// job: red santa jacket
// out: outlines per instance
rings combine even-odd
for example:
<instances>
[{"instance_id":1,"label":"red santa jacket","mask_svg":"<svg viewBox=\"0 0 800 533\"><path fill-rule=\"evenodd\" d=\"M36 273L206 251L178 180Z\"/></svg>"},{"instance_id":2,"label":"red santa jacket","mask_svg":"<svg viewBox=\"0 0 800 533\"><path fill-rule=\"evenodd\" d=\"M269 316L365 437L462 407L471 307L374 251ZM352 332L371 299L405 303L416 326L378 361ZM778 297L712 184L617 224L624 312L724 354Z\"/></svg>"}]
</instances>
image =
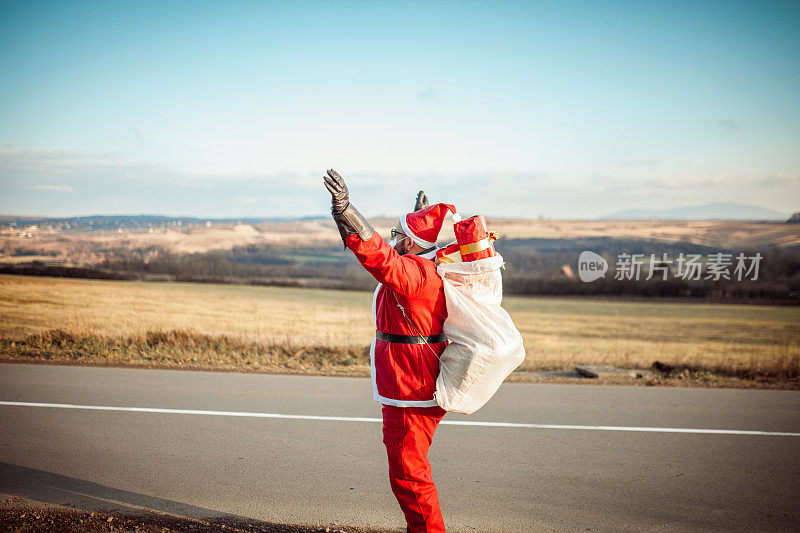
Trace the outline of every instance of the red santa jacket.
<instances>
[{"instance_id":1,"label":"red santa jacket","mask_svg":"<svg viewBox=\"0 0 800 533\"><path fill-rule=\"evenodd\" d=\"M413 336L420 334L424 336L441 334L447 313L442 281L436 271L433 251L428 256L400 255L381 238L376 231L369 240L363 242L357 234L346 237L345 243L361 264L379 283L373 298L373 314L377 331L390 334ZM438 405L433 397L439 370L438 358L446 346L446 341L430 344L407 344L388 342L375 337L370 348L371 366L374 399L383 404L404 407L426 407ZM420 333L404 318L398 303L404 308L406 314Z\"/></svg>"}]
</instances>

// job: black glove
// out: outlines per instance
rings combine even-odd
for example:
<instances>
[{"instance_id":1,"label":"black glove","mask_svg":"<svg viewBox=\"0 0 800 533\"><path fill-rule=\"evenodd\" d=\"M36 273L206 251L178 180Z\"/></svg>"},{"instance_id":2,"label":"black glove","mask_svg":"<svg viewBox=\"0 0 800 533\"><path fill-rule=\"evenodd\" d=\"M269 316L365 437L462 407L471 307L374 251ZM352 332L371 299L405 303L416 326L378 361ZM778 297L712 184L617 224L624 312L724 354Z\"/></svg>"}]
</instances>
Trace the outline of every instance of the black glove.
<instances>
[{"instance_id":1,"label":"black glove","mask_svg":"<svg viewBox=\"0 0 800 533\"><path fill-rule=\"evenodd\" d=\"M327 171L327 176L324 176L325 185L332 196L332 213L343 242L348 235L358 234L361 239L365 241L372 237L374 230L366 219L349 201L349 192L347 187L340 175L332 169Z\"/></svg>"},{"instance_id":2,"label":"black glove","mask_svg":"<svg viewBox=\"0 0 800 533\"><path fill-rule=\"evenodd\" d=\"M324 177L325 185L332 196L332 214L335 215L341 214L346 208L349 202L349 191L344 181L338 173L331 168Z\"/></svg>"},{"instance_id":3,"label":"black glove","mask_svg":"<svg viewBox=\"0 0 800 533\"><path fill-rule=\"evenodd\" d=\"M423 191L419 191L414 209L414 211L418 211L425 208L429 206L429 202L427 197Z\"/></svg>"}]
</instances>

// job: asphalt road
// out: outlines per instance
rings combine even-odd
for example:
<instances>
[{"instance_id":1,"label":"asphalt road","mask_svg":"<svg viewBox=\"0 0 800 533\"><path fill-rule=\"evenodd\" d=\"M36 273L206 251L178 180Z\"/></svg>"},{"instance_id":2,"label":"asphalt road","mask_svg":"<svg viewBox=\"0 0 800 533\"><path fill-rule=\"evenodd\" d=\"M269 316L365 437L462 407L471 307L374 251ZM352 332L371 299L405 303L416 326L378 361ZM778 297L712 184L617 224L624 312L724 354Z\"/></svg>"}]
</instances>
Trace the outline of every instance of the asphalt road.
<instances>
[{"instance_id":1,"label":"asphalt road","mask_svg":"<svg viewBox=\"0 0 800 533\"><path fill-rule=\"evenodd\" d=\"M380 423L348 418L380 418L379 406L371 401L371 385L367 379L0 364L0 401L235 412L244 416L197 413L111 411L0 404L0 493L93 510L125 511L148 509L197 518L227 514L270 522L367 526L402 530L404 521L389 489ZM441 425L430 454L448 531L583 531L800 530L800 392L527 384L505 384L489 404L471 417L447 414L445 421L511 422L522 427ZM685 428L780 432L786 435L651 432L636 428ZM246 413L340 417L344 420L255 417Z\"/></svg>"}]
</instances>

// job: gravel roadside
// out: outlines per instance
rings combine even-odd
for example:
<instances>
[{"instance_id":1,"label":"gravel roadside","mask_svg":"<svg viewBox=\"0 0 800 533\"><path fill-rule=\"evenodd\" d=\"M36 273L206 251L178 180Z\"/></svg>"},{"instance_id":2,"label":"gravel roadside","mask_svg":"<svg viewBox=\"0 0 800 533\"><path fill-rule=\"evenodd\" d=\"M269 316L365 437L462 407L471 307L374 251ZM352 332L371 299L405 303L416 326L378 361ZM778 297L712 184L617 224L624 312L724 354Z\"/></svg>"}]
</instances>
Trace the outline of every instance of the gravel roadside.
<instances>
[{"instance_id":1,"label":"gravel roadside","mask_svg":"<svg viewBox=\"0 0 800 533\"><path fill-rule=\"evenodd\" d=\"M93 512L42 503L11 496L0 499L0 532L75 532L79 533L124 532L150 533L197 532L288 533L390 533L391 530L362 529L335 525L295 525L277 524L233 516L199 520L166 514L143 511L135 514L111 514L99 512Z\"/></svg>"}]
</instances>

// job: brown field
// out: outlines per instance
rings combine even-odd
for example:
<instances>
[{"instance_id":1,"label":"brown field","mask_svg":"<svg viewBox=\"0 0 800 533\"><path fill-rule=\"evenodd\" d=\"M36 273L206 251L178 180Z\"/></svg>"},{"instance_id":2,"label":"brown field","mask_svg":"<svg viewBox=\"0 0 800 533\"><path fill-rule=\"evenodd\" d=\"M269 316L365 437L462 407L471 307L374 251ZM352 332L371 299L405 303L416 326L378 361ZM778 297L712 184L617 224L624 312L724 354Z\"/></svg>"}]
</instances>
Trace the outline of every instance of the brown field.
<instances>
[{"instance_id":1,"label":"brown field","mask_svg":"<svg viewBox=\"0 0 800 533\"><path fill-rule=\"evenodd\" d=\"M64 231L39 228L20 237L20 229L7 229L0 234L0 263L34 259L31 254L48 263L66 265L93 265L105 258L108 249L140 250L152 247L178 253L193 253L253 244L274 244L290 247L299 244L306 246L330 245L338 243L338 233L330 219L279 223L211 225L176 228L154 228L153 234L145 229L117 231ZM771 222L706 221L557 221L488 219L489 226L507 239L608 237L622 239L660 240L670 242L685 242L747 251L757 246L773 245L779 247L800 246L800 225ZM372 221L377 230L386 235L397 220L391 217L376 217ZM442 242L452 240L452 228L445 227L441 235Z\"/></svg>"},{"instance_id":2,"label":"brown field","mask_svg":"<svg viewBox=\"0 0 800 533\"><path fill-rule=\"evenodd\" d=\"M0 354L4 359L194 367L280 372L305 372L368 375L367 348L373 334L369 293L234 285L126 282L11 276L0 276ZM675 366L677 372L664 376L704 385L755 383L800 388L800 307L722 305L577 299L507 297L503 302L524 337L527 356L515 379L538 379L531 372L570 370L577 364L611 364L629 368L650 368L655 361Z\"/></svg>"}]
</instances>

